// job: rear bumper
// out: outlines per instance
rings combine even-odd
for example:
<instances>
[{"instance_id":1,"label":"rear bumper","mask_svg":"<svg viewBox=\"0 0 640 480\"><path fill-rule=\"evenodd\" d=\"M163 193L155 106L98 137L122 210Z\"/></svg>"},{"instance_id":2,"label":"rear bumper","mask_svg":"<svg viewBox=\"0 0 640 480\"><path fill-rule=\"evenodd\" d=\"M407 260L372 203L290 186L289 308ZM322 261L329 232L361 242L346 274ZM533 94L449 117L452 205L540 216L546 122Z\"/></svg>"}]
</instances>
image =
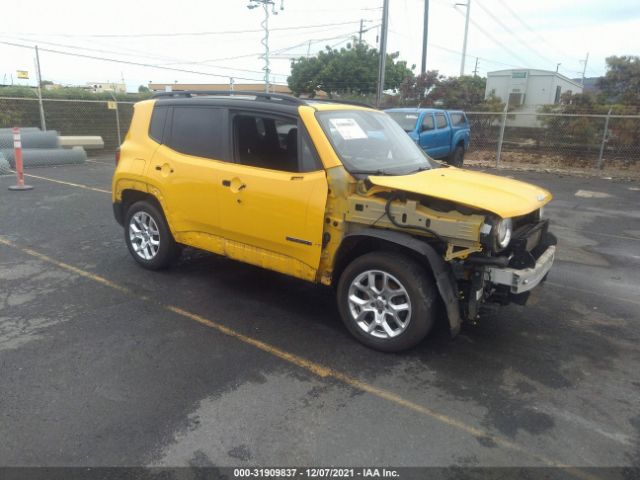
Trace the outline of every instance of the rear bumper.
<instances>
[{"instance_id":1,"label":"rear bumper","mask_svg":"<svg viewBox=\"0 0 640 480\"><path fill-rule=\"evenodd\" d=\"M511 294L519 294L527 292L531 290L541 283L553 265L556 247L551 244L537 259L533 267L521 269L509 268L487 267L486 272L489 277L489 281L495 285L503 285L508 287Z\"/></svg>"}]
</instances>

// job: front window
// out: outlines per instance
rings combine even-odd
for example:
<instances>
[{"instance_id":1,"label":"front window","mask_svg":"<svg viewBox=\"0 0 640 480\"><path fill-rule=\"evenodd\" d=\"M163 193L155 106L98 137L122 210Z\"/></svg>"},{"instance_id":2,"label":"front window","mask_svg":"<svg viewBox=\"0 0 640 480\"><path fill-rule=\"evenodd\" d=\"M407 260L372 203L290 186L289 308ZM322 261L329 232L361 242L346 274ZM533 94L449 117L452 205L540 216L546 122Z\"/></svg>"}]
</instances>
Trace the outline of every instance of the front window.
<instances>
[{"instance_id":1,"label":"front window","mask_svg":"<svg viewBox=\"0 0 640 480\"><path fill-rule=\"evenodd\" d=\"M416 113L411 113L396 111L397 112L390 111L386 113L392 118L392 119L396 121L405 132L410 132L415 130L417 121L420 116Z\"/></svg>"},{"instance_id":2,"label":"front window","mask_svg":"<svg viewBox=\"0 0 640 480\"><path fill-rule=\"evenodd\" d=\"M316 116L324 131L346 169L353 174L392 175L403 175L433 168L435 165L429 161L429 158L391 117L385 113L360 110L339 110L333 111L316 112Z\"/></svg>"}]
</instances>

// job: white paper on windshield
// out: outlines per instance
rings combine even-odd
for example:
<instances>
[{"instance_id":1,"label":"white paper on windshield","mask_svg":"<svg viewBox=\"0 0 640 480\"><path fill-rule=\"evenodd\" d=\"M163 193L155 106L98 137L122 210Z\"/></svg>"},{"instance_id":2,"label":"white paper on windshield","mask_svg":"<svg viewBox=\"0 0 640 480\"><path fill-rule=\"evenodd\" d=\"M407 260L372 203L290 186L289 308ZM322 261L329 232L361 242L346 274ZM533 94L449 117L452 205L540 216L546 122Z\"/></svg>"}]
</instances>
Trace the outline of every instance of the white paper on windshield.
<instances>
[{"instance_id":1,"label":"white paper on windshield","mask_svg":"<svg viewBox=\"0 0 640 480\"><path fill-rule=\"evenodd\" d=\"M367 138L367 134L365 132L353 118L334 118L329 120L332 125L338 132L344 140L356 139L360 139Z\"/></svg>"}]
</instances>

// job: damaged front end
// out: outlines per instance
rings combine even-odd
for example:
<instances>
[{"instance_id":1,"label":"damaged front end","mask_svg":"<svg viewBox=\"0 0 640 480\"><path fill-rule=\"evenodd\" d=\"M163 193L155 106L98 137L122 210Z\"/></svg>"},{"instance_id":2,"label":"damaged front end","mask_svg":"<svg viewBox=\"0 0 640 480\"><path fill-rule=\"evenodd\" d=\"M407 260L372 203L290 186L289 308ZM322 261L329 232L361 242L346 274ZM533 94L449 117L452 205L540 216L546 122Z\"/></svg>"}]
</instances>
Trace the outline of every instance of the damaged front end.
<instances>
[{"instance_id":1,"label":"damaged front end","mask_svg":"<svg viewBox=\"0 0 640 480\"><path fill-rule=\"evenodd\" d=\"M372 231L395 232L402 235L402 242L416 252L422 249L415 245L416 241L438 257L438 261L428 259L447 309L452 334L458 333L460 321L476 322L483 308L489 304L505 305L512 302L525 305L532 289L544 281L554 261L556 239L549 231L549 222L541 217L541 207L524 214L506 218L485 209L425 195L377 186L367 179L359 181L346 200L345 235L370 235ZM451 283L444 288L455 293L446 298L443 292L442 283ZM551 198L547 195L545 204ZM454 309L450 302L456 302Z\"/></svg>"},{"instance_id":2,"label":"damaged front end","mask_svg":"<svg viewBox=\"0 0 640 480\"><path fill-rule=\"evenodd\" d=\"M511 303L525 305L533 289L544 281L554 262L557 239L550 231L548 220L540 218L540 210L530 214L512 219L514 225L508 245L499 251L493 250L488 244L486 250L481 253L472 255L463 260L450 262L459 287L460 300L464 318L474 322L481 312L482 307L490 303L504 305Z\"/></svg>"}]
</instances>

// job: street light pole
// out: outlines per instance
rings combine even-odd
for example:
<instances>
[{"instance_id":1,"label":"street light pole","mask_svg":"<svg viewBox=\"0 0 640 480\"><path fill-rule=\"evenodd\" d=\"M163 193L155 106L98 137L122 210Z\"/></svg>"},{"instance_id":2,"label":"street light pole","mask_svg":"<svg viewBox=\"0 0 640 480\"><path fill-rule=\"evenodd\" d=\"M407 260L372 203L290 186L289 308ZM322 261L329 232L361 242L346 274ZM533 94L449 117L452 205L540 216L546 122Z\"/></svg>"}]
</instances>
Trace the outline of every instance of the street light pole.
<instances>
[{"instance_id":1,"label":"street light pole","mask_svg":"<svg viewBox=\"0 0 640 480\"><path fill-rule=\"evenodd\" d=\"M427 53L428 33L429 11L429 0L424 0L424 7L423 30L423 36L422 57L421 72L422 74L426 73Z\"/></svg>"},{"instance_id":2,"label":"street light pole","mask_svg":"<svg viewBox=\"0 0 640 480\"><path fill-rule=\"evenodd\" d=\"M35 49L35 56L37 84L37 90L40 114L41 128L44 132L46 129L46 122L44 112L41 87L42 87L42 80L39 55L38 47L36 44Z\"/></svg>"},{"instance_id":3,"label":"street light pole","mask_svg":"<svg viewBox=\"0 0 640 480\"><path fill-rule=\"evenodd\" d=\"M465 66L468 34L468 28L469 24L470 12L471 0L467 0L467 4L457 4L455 5L465 6L467 10L466 13L465 25L463 45L461 64L460 71L460 76L464 75Z\"/></svg>"},{"instance_id":4,"label":"street light pole","mask_svg":"<svg viewBox=\"0 0 640 480\"><path fill-rule=\"evenodd\" d=\"M265 73L264 80L265 93L268 93L270 88L270 71L269 44L269 20L270 14L277 15L278 13L275 8L275 0L249 0L250 4L246 6L249 9L253 9L262 6L264 11L264 20L260 23L264 31L264 36L261 42L264 47L264 53L261 57L264 59L265 65L263 69ZM284 10L283 4L284 0L280 0L280 10Z\"/></svg>"},{"instance_id":5,"label":"street light pole","mask_svg":"<svg viewBox=\"0 0 640 480\"><path fill-rule=\"evenodd\" d=\"M387 35L388 25L388 20L389 0L383 0L383 11L380 42L380 51L379 66L377 90L376 101L376 106L379 107L382 100L385 78L386 56Z\"/></svg>"}]
</instances>

